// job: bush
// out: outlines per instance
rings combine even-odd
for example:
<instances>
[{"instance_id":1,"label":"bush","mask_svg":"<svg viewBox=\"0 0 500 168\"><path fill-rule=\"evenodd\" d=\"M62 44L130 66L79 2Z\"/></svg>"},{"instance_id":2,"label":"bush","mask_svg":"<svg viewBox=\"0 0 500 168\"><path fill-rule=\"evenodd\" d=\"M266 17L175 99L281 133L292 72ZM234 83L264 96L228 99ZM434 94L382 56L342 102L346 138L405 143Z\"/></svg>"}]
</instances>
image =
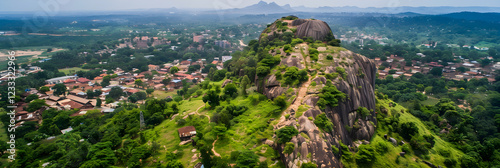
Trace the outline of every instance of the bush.
<instances>
[{"instance_id":1,"label":"bush","mask_svg":"<svg viewBox=\"0 0 500 168\"><path fill-rule=\"evenodd\" d=\"M287 106L286 97L283 95L279 95L281 96L278 96L273 100L275 104L281 107L282 109L286 107Z\"/></svg>"},{"instance_id":2,"label":"bush","mask_svg":"<svg viewBox=\"0 0 500 168\"><path fill-rule=\"evenodd\" d=\"M413 137L411 136L418 134L418 128L414 122L404 122L406 123L402 123L400 127L400 131L399 132L401 136L407 140L409 140Z\"/></svg>"},{"instance_id":3,"label":"bush","mask_svg":"<svg viewBox=\"0 0 500 168\"><path fill-rule=\"evenodd\" d=\"M331 73L325 74L325 78L332 80L337 78L338 77L338 73L334 72L335 73Z\"/></svg>"},{"instance_id":4,"label":"bush","mask_svg":"<svg viewBox=\"0 0 500 168\"><path fill-rule=\"evenodd\" d=\"M311 86L316 86L317 84L314 80L312 83L311 81Z\"/></svg>"},{"instance_id":5,"label":"bush","mask_svg":"<svg viewBox=\"0 0 500 168\"><path fill-rule=\"evenodd\" d=\"M359 115L363 118L365 118L370 115L370 112L367 108L363 107L359 107L356 111L358 115Z\"/></svg>"},{"instance_id":6,"label":"bush","mask_svg":"<svg viewBox=\"0 0 500 168\"><path fill-rule=\"evenodd\" d=\"M451 158L446 158L444 162L445 166L451 168L452 167L456 167L454 166L458 163L457 162L456 160L452 158L450 159Z\"/></svg>"},{"instance_id":7,"label":"bush","mask_svg":"<svg viewBox=\"0 0 500 168\"><path fill-rule=\"evenodd\" d=\"M301 167L299 168L317 168L317 165L314 163L309 162L307 163L302 163Z\"/></svg>"},{"instance_id":8,"label":"bush","mask_svg":"<svg viewBox=\"0 0 500 168\"><path fill-rule=\"evenodd\" d=\"M353 157L353 155L350 151L347 145L343 144L340 140L340 144L339 142L341 149L342 154L341 158L346 161L352 161Z\"/></svg>"},{"instance_id":9,"label":"bush","mask_svg":"<svg viewBox=\"0 0 500 168\"><path fill-rule=\"evenodd\" d=\"M340 67L336 67L336 72L341 75L343 79L346 79L347 77L347 73L346 73L344 68Z\"/></svg>"},{"instance_id":10,"label":"bush","mask_svg":"<svg viewBox=\"0 0 500 168\"><path fill-rule=\"evenodd\" d=\"M327 55L326 58L328 60L333 60L333 56L331 55Z\"/></svg>"},{"instance_id":11,"label":"bush","mask_svg":"<svg viewBox=\"0 0 500 168\"><path fill-rule=\"evenodd\" d=\"M402 145L402 148L401 148L403 152L407 153L411 153L411 150L408 144L406 144Z\"/></svg>"},{"instance_id":12,"label":"bush","mask_svg":"<svg viewBox=\"0 0 500 168\"><path fill-rule=\"evenodd\" d=\"M347 97L346 96L343 92L339 91L336 87L330 84L326 84L328 85L322 89L321 94L319 94L320 99L318 100L317 104L320 108L324 109L328 104L330 107L334 107L338 106L338 104L339 100L343 100Z\"/></svg>"},{"instance_id":13,"label":"bush","mask_svg":"<svg viewBox=\"0 0 500 168\"><path fill-rule=\"evenodd\" d=\"M372 162L376 159L375 156L375 149L373 146L369 145L362 145L360 146L355 158L356 158L356 162L362 164L368 164Z\"/></svg>"},{"instance_id":14,"label":"bush","mask_svg":"<svg viewBox=\"0 0 500 168\"><path fill-rule=\"evenodd\" d=\"M339 150L336 146L332 145L332 152L337 155L339 154Z\"/></svg>"},{"instance_id":15,"label":"bush","mask_svg":"<svg viewBox=\"0 0 500 168\"><path fill-rule=\"evenodd\" d=\"M383 142L379 142L375 144L377 152L381 154L386 154L384 153L388 152L389 148L387 144L388 143Z\"/></svg>"},{"instance_id":16,"label":"bush","mask_svg":"<svg viewBox=\"0 0 500 168\"><path fill-rule=\"evenodd\" d=\"M294 136L298 135L298 130L297 130L292 126L287 126L280 129L276 132L278 139L279 139L278 142L279 143L283 144L290 141Z\"/></svg>"},{"instance_id":17,"label":"bush","mask_svg":"<svg viewBox=\"0 0 500 168\"><path fill-rule=\"evenodd\" d=\"M322 113L318 115L314 121L314 124L323 130L327 132L331 132L333 129L333 123L327 118L325 113Z\"/></svg>"},{"instance_id":18,"label":"bush","mask_svg":"<svg viewBox=\"0 0 500 168\"><path fill-rule=\"evenodd\" d=\"M293 152L295 149L295 144L291 142L286 142L285 149L284 147L283 153L285 154L289 154L293 153Z\"/></svg>"}]
</instances>

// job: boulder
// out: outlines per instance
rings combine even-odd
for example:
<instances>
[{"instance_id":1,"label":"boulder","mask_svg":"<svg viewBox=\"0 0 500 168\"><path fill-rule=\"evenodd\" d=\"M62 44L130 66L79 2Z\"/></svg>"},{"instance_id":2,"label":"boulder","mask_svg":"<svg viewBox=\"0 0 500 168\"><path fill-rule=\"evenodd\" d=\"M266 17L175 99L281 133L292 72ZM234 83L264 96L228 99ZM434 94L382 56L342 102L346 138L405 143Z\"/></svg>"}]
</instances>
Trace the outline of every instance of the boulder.
<instances>
[{"instance_id":1,"label":"boulder","mask_svg":"<svg viewBox=\"0 0 500 168\"><path fill-rule=\"evenodd\" d=\"M222 83L221 87L223 88L228 84L234 82L232 80L228 79L227 79Z\"/></svg>"},{"instance_id":2,"label":"boulder","mask_svg":"<svg viewBox=\"0 0 500 168\"><path fill-rule=\"evenodd\" d=\"M323 21L319 20L306 20L305 23L302 19L301 21L297 21L296 24L298 24L297 29L295 35L299 38L304 38L309 37L313 38L314 41L318 40L323 41L328 34L329 33L331 33L331 30L327 23ZM297 23L302 22L301 25ZM293 26L293 21L292 24Z\"/></svg>"},{"instance_id":3,"label":"boulder","mask_svg":"<svg viewBox=\"0 0 500 168\"><path fill-rule=\"evenodd\" d=\"M396 145L397 147L397 140L391 137L389 139L395 147Z\"/></svg>"}]
</instances>

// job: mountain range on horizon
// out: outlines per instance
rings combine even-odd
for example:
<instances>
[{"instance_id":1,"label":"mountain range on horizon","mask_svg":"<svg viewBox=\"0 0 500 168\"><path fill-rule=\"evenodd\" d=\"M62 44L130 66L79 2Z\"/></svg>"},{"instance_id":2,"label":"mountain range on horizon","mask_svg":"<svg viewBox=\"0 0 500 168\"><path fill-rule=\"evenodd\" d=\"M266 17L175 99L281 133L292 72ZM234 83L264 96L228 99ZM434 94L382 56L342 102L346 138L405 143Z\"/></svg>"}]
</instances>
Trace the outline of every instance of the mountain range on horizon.
<instances>
[{"instance_id":1,"label":"mountain range on horizon","mask_svg":"<svg viewBox=\"0 0 500 168\"><path fill-rule=\"evenodd\" d=\"M286 4L281 6L274 2L267 2L261 1L256 4L241 8L226 9L216 12L221 13L248 14L265 14L288 13L300 12L319 13L385 13L389 14L406 13L431 14L442 14L464 12L468 12L495 13L500 12L500 7L486 7L480 6L458 7L445 6L427 7L424 6L420 7L405 6L395 7L370 7L364 8L353 6L335 7L325 6L313 8L313 7L298 6L294 7L290 6L290 4Z\"/></svg>"}]
</instances>

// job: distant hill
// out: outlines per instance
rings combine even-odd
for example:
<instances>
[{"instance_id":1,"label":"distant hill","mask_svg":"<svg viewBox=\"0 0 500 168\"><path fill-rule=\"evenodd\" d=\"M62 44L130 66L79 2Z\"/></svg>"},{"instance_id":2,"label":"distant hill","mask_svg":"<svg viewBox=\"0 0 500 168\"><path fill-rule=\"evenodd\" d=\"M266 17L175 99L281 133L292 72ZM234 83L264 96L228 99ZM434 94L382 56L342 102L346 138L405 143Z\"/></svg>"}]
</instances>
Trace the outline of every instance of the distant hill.
<instances>
[{"instance_id":1,"label":"distant hill","mask_svg":"<svg viewBox=\"0 0 500 168\"><path fill-rule=\"evenodd\" d=\"M262 1L261 1L256 4L242 8L228 9L223 11L226 13L245 14L267 14L282 13L286 13L293 12L294 11L290 5L289 4L282 6L280 6L274 2L269 3Z\"/></svg>"},{"instance_id":2,"label":"distant hill","mask_svg":"<svg viewBox=\"0 0 500 168\"><path fill-rule=\"evenodd\" d=\"M441 15L439 16L442 16L457 19L461 19L477 21L484 21L491 22L500 23L500 13L486 13L468 12L462 12L458 13L453 13Z\"/></svg>"},{"instance_id":3,"label":"distant hill","mask_svg":"<svg viewBox=\"0 0 500 168\"><path fill-rule=\"evenodd\" d=\"M430 7L412 7L408 6L394 7L382 7L378 8L374 7L362 8L353 6L335 7L327 7L327 6L315 8L300 6L298 7L291 7L297 11L306 12L335 13L339 12L366 13L388 13L393 14L410 12L414 13L427 14L441 14L461 12L465 11L480 12L500 12L500 7L452 7L448 6Z\"/></svg>"}]
</instances>

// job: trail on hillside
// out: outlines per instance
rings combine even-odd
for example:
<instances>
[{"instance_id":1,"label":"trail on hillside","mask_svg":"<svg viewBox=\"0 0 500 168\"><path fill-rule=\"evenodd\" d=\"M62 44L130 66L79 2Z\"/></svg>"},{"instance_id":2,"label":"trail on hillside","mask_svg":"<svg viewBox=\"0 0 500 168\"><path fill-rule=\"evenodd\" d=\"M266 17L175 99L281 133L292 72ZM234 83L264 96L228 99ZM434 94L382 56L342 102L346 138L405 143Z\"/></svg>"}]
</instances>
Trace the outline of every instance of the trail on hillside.
<instances>
[{"instance_id":1,"label":"trail on hillside","mask_svg":"<svg viewBox=\"0 0 500 168\"><path fill-rule=\"evenodd\" d=\"M301 84L301 85L298 89L296 98L292 103L284 112L281 116L279 122L275 128L276 129L278 129L284 126L284 122L286 121L285 115L290 113L292 109L295 111L297 111L299 106L301 105L303 100L306 95L307 97L307 91L311 83L311 77L308 73L308 81L305 82ZM304 60L303 65L304 67L308 67L306 65L306 61L308 60ZM307 55L305 56L300 53L301 55L307 59L308 58ZM301 47L302 47L302 45L298 45Z\"/></svg>"},{"instance_id":2,"label":"trail on hillside","mask_svg":"<svg viewBox=\"0 0 500 168\"><path fill-rule=\"evenodd\" d=\"M216 157L217 156L220 157L220 154L215 151L215 143L216 143L218 139L218 135L215 141L214 141L212 145L213 147L212 146L212 151Z\"/></svg>"}]
</instances>

